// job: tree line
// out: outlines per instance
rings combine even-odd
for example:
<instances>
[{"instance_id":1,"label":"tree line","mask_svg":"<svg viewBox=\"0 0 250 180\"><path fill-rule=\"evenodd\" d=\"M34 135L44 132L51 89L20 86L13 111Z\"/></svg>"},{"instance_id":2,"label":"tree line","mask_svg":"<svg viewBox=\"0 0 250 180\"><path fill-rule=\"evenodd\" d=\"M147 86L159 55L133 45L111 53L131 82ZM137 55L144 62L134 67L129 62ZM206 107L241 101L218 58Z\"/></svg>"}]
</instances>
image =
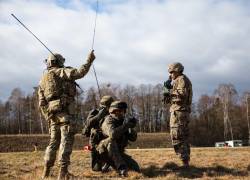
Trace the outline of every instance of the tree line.
<instances>
[{"instance_id":1,"label":"tree line","mask_svg":"<svg viewBox=\"0 0 250 180\"><path fill-rule=\"evenodd\" d=\"M190 121L190 140L193 145L202 146L212 146L215 142L234 139L243 139L248 140L250 135L249 113L250 105L250 91L239 95L233 84L220 84L211 96L206 94L200 96L197 102L192 104L192 111ZM159 132L169 132L169 106L162 103L162 84L152 85L146 85L144 84L137 86L130 85L122 86L118 84L102 84L100 90L102 95L110 95L117 99L123 100L128 103L128 114L135 116L138 120L137 130L140 132L146 132L150 133ZM0 134L46 134L48 131L48 126L46 121L41 115L39 111L38 105L37 88L35 88L32 94L27 95L19 88L15 88L6 102L0 102ZM81 130L81 124L86 118L90 110L98 106L100 98L96 88L90 87L89 89L83 90L79 89L76 97L77 113L77 120L79 124L79 134Z\"/></svg>"}]
</instances>

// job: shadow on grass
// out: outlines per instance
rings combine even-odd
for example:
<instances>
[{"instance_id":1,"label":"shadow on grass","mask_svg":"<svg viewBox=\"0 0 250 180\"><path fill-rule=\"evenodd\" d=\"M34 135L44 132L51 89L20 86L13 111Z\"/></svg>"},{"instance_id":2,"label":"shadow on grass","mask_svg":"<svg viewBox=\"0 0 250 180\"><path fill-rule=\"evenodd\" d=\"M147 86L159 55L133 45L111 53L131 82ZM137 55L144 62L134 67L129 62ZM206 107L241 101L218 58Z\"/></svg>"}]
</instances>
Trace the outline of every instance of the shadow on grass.
<instances>
[{"instance_id":1,"label":"shadow on grass","mask_svg":"<svg viewBox=\"0 0 250 180\"><path fill-rule=\"evenodd\" d=\"M207 175L205 176L214 177L223 176L227 175L236 176L248 176L248 172L246 171L241 171L233 168L229 168L218 165L214 167L199 167L191 166L188 168L183 168L172 162L170 163L166 163L163 167L159 167L152 165L146 168L141 169L144 176L152 178L152 177L165 176L168 174L172 173L176 173L176 176L184 178L191 178L189 179L196 178L202 178L205 173Z\"/></svg>"}]
</instances>

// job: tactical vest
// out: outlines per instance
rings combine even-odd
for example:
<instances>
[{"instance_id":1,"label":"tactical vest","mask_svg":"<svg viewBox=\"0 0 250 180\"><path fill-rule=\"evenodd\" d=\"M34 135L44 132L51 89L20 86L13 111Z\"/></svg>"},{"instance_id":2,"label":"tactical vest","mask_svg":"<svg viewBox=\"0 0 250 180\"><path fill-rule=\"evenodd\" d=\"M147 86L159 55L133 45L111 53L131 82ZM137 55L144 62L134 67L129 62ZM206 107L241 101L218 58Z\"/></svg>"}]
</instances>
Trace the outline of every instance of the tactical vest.
<instances>
[{"instance_id":1,"label":"tactical vest","mask_svg":"<svg viewBox=\"0 0 250 180\"><path fill-rule=\"evenodd\" d=\"M172 94L174 94L175 95L171 97L171 103L170 112L176 111L177 110L182 111L186 111L190 112L191 111L192 97L192 84L190 80L183 74L184 75L178 76L173 85ZM180 83L183 83L180 87L182 87L181 91L184 91L184 95L180 96L175 94L179 94L179 90L180 91L178 88L180 85ZM184 85L183 86L185 83L185 88Z\"/></svg>"},{"instance_id":2,"label":"tactical vest","mask_svg":"<svg viewBox=\"0 0 250 180\"><path fill-rule=\"evenodd\" d=\"M73 81L67 80L62 78L58 75L56 73L53 69L51 70L48 71L48 72L44 74L41 81L40 86L42 88L44 96L47 102L49 102L55 100L62 99L63 97L63 101L72 101L74 98L76 94L76 83Z\"/></svg>"}]
</instances>

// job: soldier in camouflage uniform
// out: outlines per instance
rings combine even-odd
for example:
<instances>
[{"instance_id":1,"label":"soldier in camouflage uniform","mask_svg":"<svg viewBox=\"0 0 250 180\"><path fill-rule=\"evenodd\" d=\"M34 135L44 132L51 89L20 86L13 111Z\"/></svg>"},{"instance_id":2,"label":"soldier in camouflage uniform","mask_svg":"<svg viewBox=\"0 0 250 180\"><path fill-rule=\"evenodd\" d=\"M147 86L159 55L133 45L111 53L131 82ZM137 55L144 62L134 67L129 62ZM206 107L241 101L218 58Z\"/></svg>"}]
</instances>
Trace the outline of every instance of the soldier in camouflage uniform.
<instances>
[{"instance_id":1,"label":"soldier in camouflage uniform","mask_svg":"<svg viewBox=\"0 0 250 180\"><path fill-rule=\"evenodd\" d=\"M99 160L98 156L98 152L96 151L96 147L103 137L100 127L103 122L105 117L108 115L109 115L109 108L112 102L114 101L112 97L107 95L108 96L103 96L100 101L100 107L91 111L90 112L86 120L86 122L84 122L83 129L83 135L87 137L89 137L89 143L91 146L91 162L90 162L92 170L95 171L99 171L103 170L101 169L103 164Z\"/></svg>"},{"instance_id":2,"label":"soldier in camouflage uniform","mask_svg":"<svg viewBox=\"0 0 250 180\"><path fill-rule=\"evenodd\" d=\"M125 115L127 107L127 103L120 101L114 101L111 105L109 109L110 115L107 116L102 124L101 129L105 139L104 139L98 144L97 149L100 155L100 159L104 162L112 166L118 172L120 176L127 176L127 172L129 169L135 171L140 172L140 168L137 162L125 153L125 148L128 144L129 141L136 141L137 137L137 133L134 128L135 128L137 119L133 118L129 118L128 120L125 120Z\"/></svg>"},{"instance_id":3,"label":"soldier in camouflage uniform","mask_svg":"<svg viewBox=\"0 0 250 180\"><path fill-rule=\"evenodd\" d=\"M70 156L72 152L72 148L74 140L74 136L76 132L76 118L75 99L77 88L76 90L77 83L74 81L83 77L87 74L89 70L91 65L95 58L93 51L92 50L87 59L87 62L78 69L64 66L65 59L59 54L51 54L46 61L47 65L47 72L44 73L41 79L39 86L38 94L39 98L39 106L43 115L49 123L50 141L48 146L45 152L44 161L45 159L44 171L42 177L43 179L48 177L50 172L51 167L53 166L56 158L56 153L59 147L58 159L60 168L59 172L58 179L65 179L69 178L68 167L70 163Z\"/></svg>"},{"instance_id":4,"label":"soldier in camouflage uniform","mask_svg":"<svg viewBox=\"0 0 250 180\"><path fill-rule=\"evenodd\" d=\"M172 142L175 152L179 155L184 167L188 167L190 159L190 145L188 141L189 131L188 125L189 123L189 116L191 111L192 97L192 86L191 82L186 75L183 74L184 68L181 63L173 63L168 66L168 71L170 74L169 80L164 83L164 98L166 102L171 104L170 109L170 130ZM172 79L174 81L171 83Z\"/></svg>"}]
</instances>

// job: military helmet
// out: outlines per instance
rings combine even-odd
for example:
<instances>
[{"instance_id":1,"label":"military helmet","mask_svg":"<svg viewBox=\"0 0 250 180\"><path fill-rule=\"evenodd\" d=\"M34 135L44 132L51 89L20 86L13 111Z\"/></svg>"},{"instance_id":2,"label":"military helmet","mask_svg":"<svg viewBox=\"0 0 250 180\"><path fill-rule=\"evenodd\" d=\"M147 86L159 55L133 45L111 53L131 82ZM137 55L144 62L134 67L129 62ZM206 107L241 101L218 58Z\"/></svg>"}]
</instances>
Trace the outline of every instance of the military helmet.
<instances>
[{"instance_id":1,"label":"military helmet","mask_svg":"<svg viewBox=\"0 0 250 180\"><path fill-rule=\"evenodd\" d=\"M114 101L113 97L109 96L110 95L106 95L102 97L100 101L100 105L103 106L109 107L112 102Z\"/></svg>"},{"instance_id":2,"label":"military helmet","mask_svg":"<svg viewBox=\"0 0 250 180\"><path fill-rule=\"evenodd\" d=\"M113 102L112 102L109 109L109 113L111 113L115 111L116 110L122 110L122 109L126 110L127 108L127 103L123 101L115 101Z\"/></svg>"},{"instance_id":3,"label":"military helmet","mask_svg":"<svg viewBox=\"0 0 250 180\"><path fill-rule=\"evenodd\" d=\"M174 72L178 72L182 73L184 71L184 67L181 63L177 62L175 63L173 63L168 66L168 71L169 73Z\"/></svg>"},{"instance_id":4,"label":"military helmet","mask_svg":"<svg viewBox=\"0 0 250 180\"><path fill-rule=\"evenodd\" d=\"M53 54L51 54L49 55L47 60L46 61L48 67L59 66L59 67L63 67L65 60L65 59L61 54L55 53Z\"/></svg>"}]
</instances>

